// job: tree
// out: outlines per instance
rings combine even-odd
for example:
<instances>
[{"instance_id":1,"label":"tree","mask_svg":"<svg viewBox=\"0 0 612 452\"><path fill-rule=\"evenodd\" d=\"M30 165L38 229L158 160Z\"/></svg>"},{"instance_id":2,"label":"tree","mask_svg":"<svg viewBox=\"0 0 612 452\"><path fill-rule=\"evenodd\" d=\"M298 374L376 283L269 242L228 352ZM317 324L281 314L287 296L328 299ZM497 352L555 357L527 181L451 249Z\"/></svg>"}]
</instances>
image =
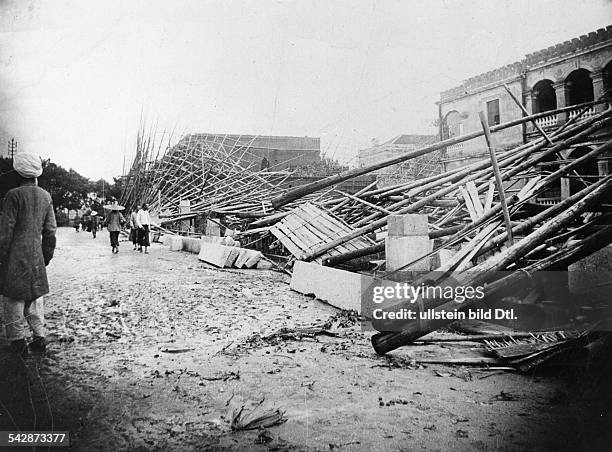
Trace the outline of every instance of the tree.
<instances>
[{"instance_id":1,"label":"tree","mask_svg":"<svg viewBox=\"0 0 612 452\"><path fill-rule=\"evenodd\" d=\"M122 193L121 178L114 178L114 183L110 184L103 179L93 182L72 169L67 170L61 166L54 163L48 159L43 161L43 173L38 179L38 184L51 194L54 207L58 209L66 208L70 210L77 210L82 206L90 193L96 193L100 198L104 191L105 198L102 202L112 198L119 199ZM20 181L18 174L13 169L11 159L0 157L0 202L10 189L17 187ZM101 205L97 205L101 209Z\"/></svg>"},{"instance_id":2,"label":"tree","mask_svg":"<svg viewBox=\"0 0 612 452\"><path fill-rule=\"evenodd\" d=\"M330 157L323 155L320 160L303 165L297 166L295 169L295 174L301 176L328 176L340 173L348 169L348 167L342 165L337 161Z\"/></svg>"}]
</instances>

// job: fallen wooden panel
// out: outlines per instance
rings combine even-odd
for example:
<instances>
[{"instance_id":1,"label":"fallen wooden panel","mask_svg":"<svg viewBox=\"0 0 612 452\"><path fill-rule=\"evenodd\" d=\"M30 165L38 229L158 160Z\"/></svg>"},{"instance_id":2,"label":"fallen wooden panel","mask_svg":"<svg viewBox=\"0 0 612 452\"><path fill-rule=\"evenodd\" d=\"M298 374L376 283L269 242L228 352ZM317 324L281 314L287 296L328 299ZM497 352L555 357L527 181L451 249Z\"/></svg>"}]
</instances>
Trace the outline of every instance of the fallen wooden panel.
<instances>
[{"instance_id":1,"label":"fallen wooden panel","mask_svg":"<svg viewBox=\"0 0 612 452\"><path fill-rule=\"evenodd\" d=\"M353 231L352 227L330 213L309 203L304 203L291 211L287 216L270 228L270 232L298 259L320 246L330 242L337 238ZM357 237L328 251L324 254L313 260L320 264L327 257L370 246L375 242L365 237Z\"/></svg>"},{"instance_id":2,"label":"fallen wooden panel","mask_svg":"<svg viewBox=\"0 0 612 452\"><path fill-rule=\"evenodd\" d=\"M350 272L303 261L295 261L290 285L291 289L303 294L312 294L317 298L335 307L348 310L354 310L361 314L362 310L362 295L376 280L370 276Z\"/></svg>"}]
</instances>

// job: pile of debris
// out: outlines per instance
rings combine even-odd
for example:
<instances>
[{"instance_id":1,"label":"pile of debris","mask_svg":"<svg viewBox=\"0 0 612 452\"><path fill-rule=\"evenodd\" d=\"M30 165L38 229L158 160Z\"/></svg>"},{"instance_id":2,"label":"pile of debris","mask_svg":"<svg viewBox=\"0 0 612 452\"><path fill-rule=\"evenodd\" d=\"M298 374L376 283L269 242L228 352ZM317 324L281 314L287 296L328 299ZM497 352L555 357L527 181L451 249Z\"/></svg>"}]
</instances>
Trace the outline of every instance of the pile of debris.
<instances>
[{"instance_id":1,"label":"pile of debris","mask_svg":"<svg viewBox=\"0 0 612 452\"><path fill-rule=\"evenodd\" d=\"M404 268L419 268L436 271L410 283L445 284L452 273L464 285L486 285L486 299L499 291L526 284L533 272L566 266L612 243L612 176L586 177L576 171L583 165L612 150L612 110L608 109L585 118L581 116L599 101L528 116L489 128L481 115L482 131L448 139L376 164L343 172L291 190L281 189L282 175L245 167L242 157L249 147L235 140L188 143L173 147L160 158L150 162L150 146L141 136L138 155L128 177L131 182L121 202L129 205L142 200L149 201L163 223L188 218L179 211L180 199L192 199L190 217L199 213L222 213L234 239L276 258L284 256L287 269L297 262L309 262L318 268L331 267L356 271L364 257L385 253L390 223L400 215L417 214L425 218L425 236L431 247L421 250L412 261L386 269L385 278ZM354 194L341 193L335 188L340 182L483 136L486 140L491 158L422 179L380 188L373 183ZM384 325L376 325L380 332L372 338L375 350L382 354L415 340L449 323L431 320L408 323L401 332L385 332ZM496 150L494 132L533 122L542 137L510 149ZM535 201L563 178L576 180L583 188L560 202L544 205ZM541 117L571 111L570 120L554 132L546 133L535 121ZM576 160L563 160L560 152L586 143L594 148ZM421 310L449 310L451 301L422 299ZM536 355L552 348L530 345ZM492 342L490 348L501 356L505 353ZM385 260L377 260L375 270L384 269ZM343 305L342 308L356 309L360 307ZM508 272L501 280L499 271ZM461 309L471 308L467 301Z\"/></svg>"}]
</instances>

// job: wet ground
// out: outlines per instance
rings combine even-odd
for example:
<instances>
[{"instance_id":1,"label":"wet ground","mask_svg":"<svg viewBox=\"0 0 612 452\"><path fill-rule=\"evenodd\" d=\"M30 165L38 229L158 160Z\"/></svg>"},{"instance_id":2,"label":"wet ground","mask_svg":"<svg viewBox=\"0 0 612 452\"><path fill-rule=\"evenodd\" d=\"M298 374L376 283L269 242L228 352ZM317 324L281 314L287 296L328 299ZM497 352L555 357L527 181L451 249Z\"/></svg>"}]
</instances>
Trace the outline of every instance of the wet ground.
<instances>
[{"instance_id":1,"label":"wet ground","mask_svg":"<svg viewBox=\"0 0 612 452\"><path fill-rule=\"evenodd\" d=\"M527 375L474 367L414 364L414 357L469 356L477 344L406 347L385 357L377 357L369 344L369 335L332 307L290 291L289 276L268 270L218 270L198 261L194 255L172 251L154 243L148 255L132 250L131 243L122 242L119 254L111 254L106 230L93 239L90 234L63 228L58 231L58 249L49 269L51 292L46 299L47 321L51 342L47 356L22 359L9 355L4 342L0 354L0 430L71 430L72 450L421 450L605 450L610 445L609 398L609 374L586 373L581 369L537 370ZM260 408L282 410L287 422L264 429L233 432L229 426L231 407L242 401L264 401ZM262 339L284 328L309 327L326 323L337 336Z\"/></svg>"}]
</instances>

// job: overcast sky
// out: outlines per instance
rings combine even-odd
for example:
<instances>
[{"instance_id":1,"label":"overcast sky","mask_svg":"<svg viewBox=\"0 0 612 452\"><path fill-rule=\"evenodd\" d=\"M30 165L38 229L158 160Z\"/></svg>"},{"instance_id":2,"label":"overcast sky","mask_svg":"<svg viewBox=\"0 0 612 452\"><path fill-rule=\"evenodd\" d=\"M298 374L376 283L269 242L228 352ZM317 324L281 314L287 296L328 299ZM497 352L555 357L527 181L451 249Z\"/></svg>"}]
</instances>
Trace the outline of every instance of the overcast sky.
<instances>
[{"instance_id":1,"label":"overcast sky","mask_svg":"<svg viewBox=\"0 0 612 452\"><path fill-rule=\"evenodd\" d=\"M611 0L384 1L380 0L314 1L98 0L0 1L0 153L6 153L6 139L15 136L21 149L40 154L93 179L120 175L125 155L132 157L142 112L149 124L156 122L159 129L180 133L193 132L311 136L320 136L323 152L347 163L374 138L385 140L402 133L435 133L433 123L440 91L455 86L468 77L520 59L528 53L612 24Z\"/></svg>"}]
</instances>

